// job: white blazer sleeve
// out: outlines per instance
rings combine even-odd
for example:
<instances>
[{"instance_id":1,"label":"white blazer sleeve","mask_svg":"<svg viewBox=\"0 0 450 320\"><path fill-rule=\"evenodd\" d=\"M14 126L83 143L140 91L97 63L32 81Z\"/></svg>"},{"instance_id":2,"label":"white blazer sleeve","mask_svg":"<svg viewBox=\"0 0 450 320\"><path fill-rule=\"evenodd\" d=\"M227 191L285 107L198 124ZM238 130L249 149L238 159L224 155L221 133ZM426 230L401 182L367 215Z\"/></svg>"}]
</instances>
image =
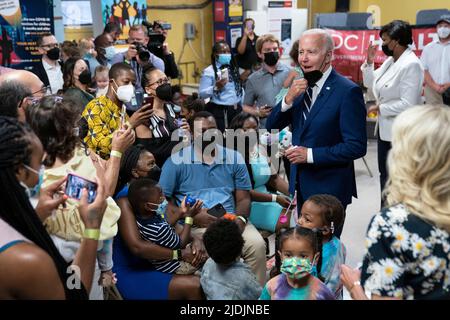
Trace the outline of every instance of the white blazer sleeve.
<instances>
[{"instance_id":1,"label":"white blazer sleeve","mask_svg":"<svg viewBox=\"0 0 450 320\"><path fill-rule=\"evenodd\" d=\"M387 103L380 104L380 111L381 115L386 116L396 116L409 107L416 105L420 103L423 83L424 79L424 73L423 68L420 63L415 63L405 66L400 72L398 84L399 86L399 91L402 93L400 99L392 100Z\"/></svg>"},{"instance_id":2,"label":"white blazer sleeve","mask_svg":"<svg viewBox=\"0 0 450 320\"><path fill-rule=\"evenodd\" d=\"M371 64L373 65L368 65L366 60L361 66L361 69L363 77L363 82L364 86L371 90L372 90L375 77L374 63Z\"/></svg>"}]
</instances>

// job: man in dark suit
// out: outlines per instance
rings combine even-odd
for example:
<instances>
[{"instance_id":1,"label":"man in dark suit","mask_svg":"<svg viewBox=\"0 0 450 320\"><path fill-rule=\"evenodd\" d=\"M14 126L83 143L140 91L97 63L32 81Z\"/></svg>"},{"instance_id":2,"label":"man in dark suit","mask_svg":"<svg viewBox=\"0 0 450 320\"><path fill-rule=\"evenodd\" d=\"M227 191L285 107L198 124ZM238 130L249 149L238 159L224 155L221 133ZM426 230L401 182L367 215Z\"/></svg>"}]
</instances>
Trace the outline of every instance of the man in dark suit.
<instances>
[{"instance_id":1,"label":"man in dark suit","mask_svg":"<svg viewBox=\"0 0 450 320\"><path fill-rule=\"evenodd\" d=\"M352 196L357 196L353 161L365 155L367 147L366 126L366 111L362 91L359 86L340 75L331 67L332 54L334 47L332 38L326 31L319 29L305 31L299 41L299 53L298 60L304 72L304 78L295 80L284 99L274 108L267 121L267 130L278 129L280 130L289 125L293 126L292 145L285 153L291 163L290 182L290 193L297 191L299 212L304 201L314 194L330 194L336 196L342 203L345 208L352 200ZM342 226L335 229L334 234L339 237L342 231Z\"/></svg>"},{"instance_id":2,"label":"man in dark suit","mask_svg":"<svg viewBox=\"0 0 450 320\"><path fill-rule=\"evenodd\" d=\"M43 82L45 86L50 86L52 94L56 94L63 86L63 82L62 65L60 61L60 50L59 45L55 36L49 33L47 33L39 37L37 41L38 51L42 56L41 62L35 64L30 71L37 75L42 82Z\"/></svg>"}]
</instances>

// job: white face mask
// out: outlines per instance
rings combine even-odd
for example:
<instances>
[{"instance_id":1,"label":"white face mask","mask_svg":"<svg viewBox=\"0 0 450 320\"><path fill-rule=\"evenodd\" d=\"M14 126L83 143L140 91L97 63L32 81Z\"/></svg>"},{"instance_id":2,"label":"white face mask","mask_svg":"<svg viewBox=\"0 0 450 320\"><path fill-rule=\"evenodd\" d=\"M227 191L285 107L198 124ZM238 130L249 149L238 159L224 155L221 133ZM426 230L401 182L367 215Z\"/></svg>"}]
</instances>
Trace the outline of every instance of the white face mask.
<instances>
[{"instance_id":1,"label":"white face mask","mask_svg":"<svg viewBox=\"0 0 450 320\"><path fill-rule=\"evenodd\" d=\"M441 27L437 29L437 31L439 38L443 39L447 38L450 34L450 28L448 27Z\"/></svg>"},{"instance_id":2,"label":"white face mask","mask_svg":"<svg viewBox=\"0 0 450 320\"><path fill-rule=\"evenodd\" d=\"M134 87L132 84L128 84L128 85L119 86L116 92L117 98L121 101L125 103L129 103L132 99L133 98L135 93L134 91Z\"/></svg>"}]
</instances>

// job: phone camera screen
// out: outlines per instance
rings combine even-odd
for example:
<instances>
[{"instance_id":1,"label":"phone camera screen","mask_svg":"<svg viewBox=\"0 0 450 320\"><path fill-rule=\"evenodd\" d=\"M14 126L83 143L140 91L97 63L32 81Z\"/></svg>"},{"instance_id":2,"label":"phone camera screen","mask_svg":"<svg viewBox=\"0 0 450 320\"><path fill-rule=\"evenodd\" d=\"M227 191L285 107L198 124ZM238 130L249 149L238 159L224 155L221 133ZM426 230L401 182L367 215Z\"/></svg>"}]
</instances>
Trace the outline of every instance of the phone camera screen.
<instances>
[{"instance_id":1,"label":"phone camera screen","mask_svg":"<svg viewBox=\"0 0 450 320\"><path fill-rule=\"evenodd\" d=\"M97 185L93 182L87 180L75 175L69 174L66 185L66 192L65 190L66 195L72 198L80 200L82 195L83 188L86 188L88 192L88 203L93 203L97 194Z\"/></svg>"}]
</instances>

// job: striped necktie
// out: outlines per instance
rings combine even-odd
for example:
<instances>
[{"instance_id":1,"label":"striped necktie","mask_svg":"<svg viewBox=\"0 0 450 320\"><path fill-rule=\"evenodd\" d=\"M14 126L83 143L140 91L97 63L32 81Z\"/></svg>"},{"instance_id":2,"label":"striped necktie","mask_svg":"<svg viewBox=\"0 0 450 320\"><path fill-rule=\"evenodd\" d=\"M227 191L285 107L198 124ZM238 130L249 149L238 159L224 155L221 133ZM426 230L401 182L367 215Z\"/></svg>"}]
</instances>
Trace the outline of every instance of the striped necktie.
<instances>
[{"instance_id":1,"label":"striped necktie","mask_svg":"<svg viewBox=\"0 0 450 320\"><path fill-rule=\"evenodd\" d=\"M312 105L312 99L313 91L312 87L308 87L305 93L304 98L303 115L305 122L309 115Z\"/></svg>"}]
</instances>

